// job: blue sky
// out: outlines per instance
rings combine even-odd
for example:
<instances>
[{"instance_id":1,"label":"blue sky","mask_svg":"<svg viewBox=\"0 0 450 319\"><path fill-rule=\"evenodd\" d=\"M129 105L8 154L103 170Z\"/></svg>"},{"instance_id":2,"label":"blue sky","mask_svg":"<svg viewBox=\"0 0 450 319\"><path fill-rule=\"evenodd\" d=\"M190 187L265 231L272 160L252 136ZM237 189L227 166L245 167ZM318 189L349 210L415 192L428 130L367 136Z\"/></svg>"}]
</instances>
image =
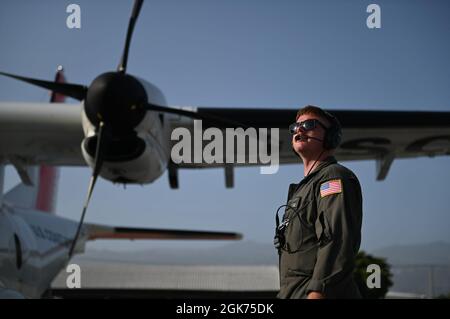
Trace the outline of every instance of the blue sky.
<instances>
[{"instance_id":1,"label":"blue sky","mask_svg":"<svg viewBox=\"0 0 450 319\"><path fill-rule=\"evenodd\" d=\"M448 14L450 5L447 1L425 0L399 1L255 1L166 0L145 2L134 33L128 64L128 72L152 82L163 91L170 105L183 106L297 108L307 104L319 105L327 109L411 110L450 111L450 51ZM259 175L259 168L239 168L235 170L235 189L224 189L224 171L217 169L180 171L180 190L170 190L166 174L153 184L123 188L102 180L98 184L85 220L92 222L126 226L184 228L240 231L248 241L272 242L275 209L285 201L288 184L302 179L303 169L300 164L282 167L276 175ZM32 77L51 79L58 64L64 65L69 82L89 84L98 74L117 68L133 1L29 1L5 0L0 2L0 70ZM448 183L450 179L450 157L395 160L386 181L375 182L375 162L344 162L360 178L364 196L363 249L370 250L392 244L422 243L439 240L450 241L450 201ZM62 168L58 207L59 215L78 220L90 175L89 168ZM49 95L45 91L10 79L0 78L0 101L47 101ZM179 242L99 242L90 246L98 248L137 249L167 245L205 246L217 243ZM366 27L366 6L375 2L381 6L382 29L371 30ZM81 5L81 29L67 29L65 22L67 17L66 8L71 2ZM9 168L7 186L18 180Z\"/></svg>"}]
</instances>

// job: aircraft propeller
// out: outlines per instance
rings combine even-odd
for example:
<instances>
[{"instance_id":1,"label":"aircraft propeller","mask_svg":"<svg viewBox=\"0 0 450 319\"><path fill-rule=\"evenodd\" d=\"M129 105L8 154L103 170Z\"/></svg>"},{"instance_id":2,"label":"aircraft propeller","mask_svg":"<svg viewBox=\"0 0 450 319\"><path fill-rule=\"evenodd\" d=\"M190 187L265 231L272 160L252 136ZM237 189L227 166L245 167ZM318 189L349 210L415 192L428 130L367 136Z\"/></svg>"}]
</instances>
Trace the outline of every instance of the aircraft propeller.
<instances>
[{"instance_id":1,"label":"aircraft propeller","mask_svg":"<svg viewBox=\"0 0 450 319\"><path fill-rule=\"evenodd\" d=\"M97 141L94 160L94 165L85 201L75 237L69 251L69 258L72 256L96 182L104 161L104 156L114 135L129 131L142 121L147 111L163 112L204 120L221 125L228 125L246 127L240 123L208 114L191 111L176 109L165 106L149 103L146 91L138 79L126 73L130 44L136 22L144 0L135 0L129 21L123 53L116 72L107 72L96 77L88 87L84 85L69 83L60 83L16 75L0 71L1 75L28 83L83 102L86 115L91 123L97 128ZM235 234L230 234L229 239L240 238Z\"/></svg>"}]
</instances>

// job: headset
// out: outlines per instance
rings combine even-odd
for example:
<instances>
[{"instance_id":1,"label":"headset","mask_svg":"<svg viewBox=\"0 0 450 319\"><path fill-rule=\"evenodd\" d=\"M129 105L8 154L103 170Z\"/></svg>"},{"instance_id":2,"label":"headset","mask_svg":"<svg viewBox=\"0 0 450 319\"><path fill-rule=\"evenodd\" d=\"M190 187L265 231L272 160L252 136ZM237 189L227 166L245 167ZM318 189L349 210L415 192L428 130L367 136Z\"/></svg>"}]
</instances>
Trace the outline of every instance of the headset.
<instances>
[{"instance_id":1,"label":"headset","mask_svg":"<svg viewBox=\"0 0 450 319\"><path fill-rule=\"evenodd\" d=\"M342 140L342 127L340 123L337 118L330 113L322 109L323 115L330 123L330 127L327 128L323 140L313 137L306 135L304 135L306 139L313 139L322 142L325 150L336 149L340 144ZM298 156L300 157L295 151L292 146L292 151Z\"/></svg>"},{"instance_id":2,"label":"headset","mask_svg":"<svg viewBox=\"0 0 450 319\"><path fill-rule=\"evenodd\" d=\"M323 142L323 147L328 150L332 149L336 149L340 144L342 139L342 128L340 123L337 118L328 112L327 111L323 111L323 112L331 124L329 128L326 131Z\"/></svg>"}]
</instances>

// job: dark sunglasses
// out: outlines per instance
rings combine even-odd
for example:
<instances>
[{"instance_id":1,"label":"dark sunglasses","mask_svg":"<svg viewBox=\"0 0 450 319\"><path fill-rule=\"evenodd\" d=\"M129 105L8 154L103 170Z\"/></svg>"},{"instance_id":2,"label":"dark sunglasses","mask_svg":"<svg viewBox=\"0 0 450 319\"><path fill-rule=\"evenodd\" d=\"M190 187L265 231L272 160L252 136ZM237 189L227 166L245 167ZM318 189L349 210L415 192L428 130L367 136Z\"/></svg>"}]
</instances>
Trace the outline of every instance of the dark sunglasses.
<instances>
[{"instance_id":1,"label":"dark sunglasses","mask_svg":"<svg viewBox=\"0 0 450 319\"><path fill-rule=\"evenodd\" d=\"M294 123L289 126L289 130L291 134L295 134L301 129L304 131L309 131L315 129L318 125L322 126L327 131L327 127L317 119L309 119L302 122L298 122Z\"/></svg>"}]
</instances>

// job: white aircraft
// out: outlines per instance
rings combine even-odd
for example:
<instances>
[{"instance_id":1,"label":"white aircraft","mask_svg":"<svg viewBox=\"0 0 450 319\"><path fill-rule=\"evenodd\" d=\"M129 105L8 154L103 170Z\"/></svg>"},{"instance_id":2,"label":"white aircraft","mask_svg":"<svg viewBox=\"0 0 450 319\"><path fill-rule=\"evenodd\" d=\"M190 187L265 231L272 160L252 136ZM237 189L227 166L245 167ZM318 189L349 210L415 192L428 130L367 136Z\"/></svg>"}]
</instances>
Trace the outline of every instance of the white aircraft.
<instances>
[{"instance_id":1,"label":"white aircraft","mask_svg":"<svg viewBox=\"0 0 450 319\"><path fill-rule=\"evenodd\" d=\"M113 227L91 224L84 224L73 252L69 253L77 231L79 223L57 216L55 212L58 172L58 167L49 165L34 166L16 163L12 160L23 182L3 195L4 165L0 165L0 298L39 298L47 291L51 283L60 271L66 267L72 254L84 252L86 241L100 239L190 239L227 240L240 239L241 235L236 233L178 230ZM60 67L55 78L55 83L62 83L64 79L63 71ZM64 96L52 93L51 102L64 102Z\"/></svg>"},{"instance_id":2,"label":"white aircraft","mask_svg":"<svg viewBox=\"0 0 450 319\"><path fill-rule=\"evenodd\" d=\"M178 188L178 168L224 167L226 187L233 187L233 167L237 165L261 165L260 161L252 164L188 163L175 164L169 156L173 143L169 136L174 128L183 127L193 132L195 119L203 119L203 128L216 127L223 129L227 127L279 128L279 164L298 163L299 159L291 150L288 126L295 118L296 110L288 109L181 107L177 108L167 106L164 96L158 88L150 83L126 73L130 42L143 0L135 0L128 28L123 55L116 71L104 73L95 78L89 86L33 79L4 72L0 74L50 90L55 94L67 96L80 101L79 105L56 103L0 103L0 156L2 165L13 164L22 181L22 186L5 195L2 201L0 222L0 289L10 289L24 296L38 296L74 253L81 251L86 239L98 238L174 236L178 239L183 233L165 233L161 230L139 230L83 225L84 216L98 175L115 183L150 183L157 180L167 169L171 188ZM340 120L343 127L343 140L336 152L338 160L376 160L378 181L385 178L394 159L424 156L450 155L450 112L417 112L340 110L331 112ZM88 164L93 171L79 224L55 216L36 212L42 210L31 201L25 210L18 207L27 197L19 196L26 185L37 184L32 166L79 166ZM184 233L188 237L197 235L205 237L238 238L239 234L225 233ZM247 148L244 155L248 158Z\"/></svg>"}]
</instances>

